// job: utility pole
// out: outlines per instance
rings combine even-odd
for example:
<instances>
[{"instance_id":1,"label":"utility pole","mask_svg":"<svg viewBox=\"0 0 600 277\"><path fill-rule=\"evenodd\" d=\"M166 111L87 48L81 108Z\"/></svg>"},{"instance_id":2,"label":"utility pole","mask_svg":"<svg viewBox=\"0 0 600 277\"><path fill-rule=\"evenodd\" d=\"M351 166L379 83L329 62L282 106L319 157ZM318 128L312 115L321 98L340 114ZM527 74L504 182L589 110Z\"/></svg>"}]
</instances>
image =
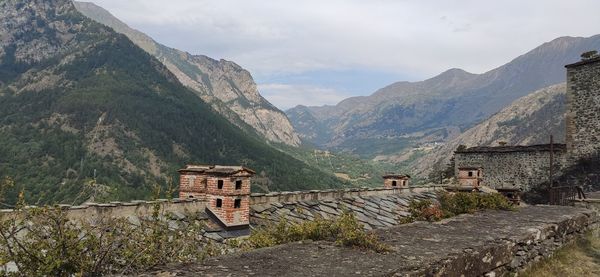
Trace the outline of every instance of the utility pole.
<instances>
[{"instance_id":1,"label":"utility pole","mask_svg":"<svg viewBox=\"0 0 600 277\"><path fill-rule=\"evenodd\" d=\"M553 184L553 178L554 154L554 150L553 139L553 135L550 135L550 159L549 178L549 190L550 204L553 204L553 190L552 192Z\"/></svg>"}]
</instances>

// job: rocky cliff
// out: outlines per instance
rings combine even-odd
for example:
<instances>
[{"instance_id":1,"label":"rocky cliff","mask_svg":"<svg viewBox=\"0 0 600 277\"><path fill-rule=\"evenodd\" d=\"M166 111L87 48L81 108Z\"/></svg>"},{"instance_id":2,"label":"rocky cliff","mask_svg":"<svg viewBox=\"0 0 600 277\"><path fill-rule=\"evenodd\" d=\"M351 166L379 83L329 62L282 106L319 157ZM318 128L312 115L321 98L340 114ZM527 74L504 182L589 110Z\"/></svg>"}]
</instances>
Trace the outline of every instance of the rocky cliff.
<instances>
[{"instance_id":1,"label":"rocky cliff","mask_svg":"<svg viewBox=\"0 0 600 277\"><path fill-rule=\"evenodd\" d=\"M414 162L414 172L425 176L433 170L441 170L446 167L455 150L462 144L468 147L481 146L498 146L500 142L510 145L529 145L549 143L550 135L554 135L555 143L564 143L565 139L566 84L562 83L539 90L517 100L488 119L478 124L441 146L432 150L427 154Z\"/></svg>"},{"instance_id":2,"label":"rocky cliff","mask_svg":"<svg viewBox=\"0 0 600 277\"><path fill-rule=\"evenodd\" d=\"M486 119L519 98L539 89L565 81L564 65L579 60L580 53L593 49L600 49L600 34L589 38L573 37L561 37L542 45L502 66L482 74L472 74L459 69L451 69L433 78L419 82L399 82L379 90L370 96L349 98L335 106L317 107L297 107L287 112L302 137L325 147L348 151L369 157L394 154L424 143L448 141L459 133ZM361 145L370 144L370 149L363 149Z\"/></svg>"},{"instance_id":3,"label":"rocky cliff","mask_svg":"<svg viewBox=\"0 0 600 277\"><path fill-rule=\"evenodd\" d=\"M158 43L148 36L128 26L102 8L92 3L80 2L75 2L75 6L80 12L94 20L110 27L116 31L125 35L147 52L156 57L178 78L181 83L195 91L198 96L208 103L231 122L244 129L248 130L246 124L268 140L298 147L300 141L285 113L279 110L261 96L253 79L249 72L233 62L224 60L215 60L206 56L190 54Z\"/></svg>"}]
</instances>

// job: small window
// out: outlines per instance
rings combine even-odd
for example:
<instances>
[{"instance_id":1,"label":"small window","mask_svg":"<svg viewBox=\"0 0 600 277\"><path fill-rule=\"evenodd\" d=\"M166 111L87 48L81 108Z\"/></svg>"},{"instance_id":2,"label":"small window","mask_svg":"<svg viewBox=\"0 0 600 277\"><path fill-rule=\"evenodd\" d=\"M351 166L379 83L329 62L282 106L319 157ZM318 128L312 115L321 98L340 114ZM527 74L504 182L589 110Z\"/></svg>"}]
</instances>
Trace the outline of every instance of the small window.
<instances>
[{"instance_id":1,"label":"small window","mask_svg":"<svg viewBox=\"0 0 600 277\"><path fill-rule=\"evenodd\" d=\"M479 177L481 172L479 171L477 171L477 176Z\"/></svg>"},{"instance_id":2,"label":"small window","mask_svg":"<svg viewBox=\"0 0 600 277\"><path fill-rule=\"evenodd\" d=\"M235 189L237 190L241 190L242 188L242 182L241 180L237 180L235 184Z\"/></svg>"},{"instance_id":3,"label":"small window","mask_svg":"<svg viewBox=\"0 0 600 277\"><path fill-rule=\"evenodd\" d=\"M223 189L224 181L222 180L218 180L218 189Z\"/></svg>"},{"instance_id":4,"label":"small window","mask_svg":"<svg viewBox=\"0 0 600 277\"><path fill-rule=\"evenodd\" d=\"M221 208L222 206L222 199L216 199L216 204L215 204L217 208Z\"/></svg>"},{"instance_id":5,"label":"small window","mask_svg":"<svg viewBox=\"0 0 600 277\"><path fill-rule=\"evenodd\" d=\"M473 177L473 172L471 171L469 171L468 174L469 177Z\"/></svg>"},{"instance_id":6,"label":"small window","mask_svg":"<svg viewBox=\"0 0 600 277\"><path fill-rule=\"evenodd\" d=\"M406 182L404 179L402 182L402 186L406 186Z\"/></svg>"},{"instance_id":7,"label":"small window","mask_svg":"<svg viewBox=\"0 0 600 277\"><path fill-rule=\"evenodd\" d=\"M241 199L235 199L234 204L234 208L238 209L241 208Z\"/></svg>"},{"instance_id":8,"label":"small window","mask_svg":"<svg viewBox=\"0 0 600 277\"><path fill-rule=\"evenodd\" d=\"M188 198L194 198L194 196L193 195L189 195Z\"/></svg>"},{"instance_id":9,"label":"small window","mask_svg":"<svg viewBox=\"0 0 600 277\"><path fill-rule=\"evenodd\" d=\"M392 181L392 186L395 187L397 186L397 181Z\"/></svg>"}]
</instances>

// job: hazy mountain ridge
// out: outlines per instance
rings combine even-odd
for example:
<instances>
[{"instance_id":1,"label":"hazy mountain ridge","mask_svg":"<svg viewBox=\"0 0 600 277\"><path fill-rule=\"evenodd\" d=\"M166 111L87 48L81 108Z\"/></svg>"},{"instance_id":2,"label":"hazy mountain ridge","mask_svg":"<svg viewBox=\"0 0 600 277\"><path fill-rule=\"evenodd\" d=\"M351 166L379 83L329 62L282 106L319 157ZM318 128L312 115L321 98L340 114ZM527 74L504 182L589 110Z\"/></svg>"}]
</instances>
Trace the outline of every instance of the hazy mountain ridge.
<instances>
[{"instance_id":1,"label":"hazy mountain ridge","mask_svg":"<svg viewBox=\"0 0 600 277\"><path fill-rule=\"evenodd\" d=\"M535 90L565 81L564 65L579 60L580 53L593 49L600 49L600 35L587 38L562 37L544 44L500 67L482 74L474 74L458 69L451 69L433 78L419 82L398 82L379 90L370 96L349 98L335 106L315 107L297 107L287 111L288 115L302 137L323 147L355 152L360 143L368 142L379 147L371 151L381 155L397 153L387 153L386 145L403 144L391 150L406 149L424 141L421 132L437 133L444 141L453 137L442 137L453 128L466 129L482 121L519 98ZM312 116L313 123L309 120L308 113ZM311 129L308 134L303 132Z\"/></svg>"},{"instance_id":2,"label":"hazy mountain ridge","mask_svg":"<svg viewBox=\"0 0 600 277\"><path fill-rule=\"evenodd\" d=\"M462 144L468 147L481 146L498 146L500 142L504 142L508 145L529 145L549 143L552 134L556 143L564 143L565 133L566 89L566 84L562 83L539 90L517 100L488 119L471 128L442 146L432 150L426 155L416 160L413 164L413 172L426 177L432 170L443 170L447 165L455 150Z\"/></svg>"},{"instance_id":3,"label":"hazy mountain ridge","mask_svg":"<svg viewBox=\"0 0 600 277\"><path fill-rule=\"evenodd\" d=\"M284 113L276 108L260 95L251 75L248 71L233 62L224 60L217 60L201 55L193 55L158 43L143 33L131 28L102 8L92 3L82 2L75 2L76 8L85 15L112 28L118 32L126 35L135 43L143 49L160 60L186 86L192 89L204 100L231 122L246 130L246 124L270 141L296 146L300 145L300 140L287 117Z\"/></svg>"},{"instance_id":4,"label":"hazy mountain ridge","mask_svg":"<svg viewBox=\"0 0 600 277\"><path fill-rule=\"evenodd\" d=\"M241 164L255 169L260 174L255 179L256 188L279 190L294 190L339 186L345 183L268 145L257 135L243 132L219 115L193 92L182 85L175 76L158 60L134 44L125 36L80 14L69 0L33 0L29 1L8 0L0 2L0 138L0 176L12 176L19 186L8 197L14 199L17 190L25 189L28 200L46 202L83 201L92 196L114 199L148 198L154 184L166 186L168 177L177 175L176 170L186 163Z\"/></svg>"}]
</instances>

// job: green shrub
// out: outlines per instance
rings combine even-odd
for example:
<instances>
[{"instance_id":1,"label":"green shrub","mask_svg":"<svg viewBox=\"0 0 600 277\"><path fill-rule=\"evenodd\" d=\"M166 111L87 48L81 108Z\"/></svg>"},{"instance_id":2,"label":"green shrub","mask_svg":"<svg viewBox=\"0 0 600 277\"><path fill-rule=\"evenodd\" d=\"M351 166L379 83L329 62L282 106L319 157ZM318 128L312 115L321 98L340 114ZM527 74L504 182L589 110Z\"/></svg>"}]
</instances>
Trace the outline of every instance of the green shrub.
<instances>
[{"instance_id":1,"label":"green shrub","mask_svg":"<svg viewBox=\"0 0 600 277\"><path fill-rule=\"evenodd\" d=\"M515 208L511 202L505 197L498 193L486 194L458 192L460 193L445 193L440 196L439 203L435 203L431 200L426 200L418 201L414 200L410 202L408 211L411 215L400 219L401 223L408 223L416 221L436 221L462 214L475 212L481 210L489 209L494 210L514 210Z\"/></svg>"},{"instance_id":2,"label":"green shrub","mask_svg":"<svg viewBox=\"0 0 600 277\"><path fill-rule=\"evenodd\" d=\"M66 210L56 207L48 207L29 209L20 209L18 213L0 215L0 266L13 261L19 271L15 273L0 272L2 276L13 274L17 276L95 276L133 274L151 269L157 266L169 263L194 262L200 261L209 256L220 254L225 250L203 240L199 234L203 226L197 222L175 229L170 228L167 222L158 219L158 212L151 219L141 219L138 224L132 224L127 219L101 218L92 223L84 220L69 220Z\"/></svg>"},{"instance_id":3,"label":"green shrub","mask_svg":"<svg viewBox=\"0 0 600 277\"><path fill-rule=\"evenodd\" d=\"M356 247L373 250L377 252L383 252L388 250L388 247L380 242L374 234L364 231L363 225L358 222L354 214L345 211L339 218L332 220L320 218L296 224L289 223L284 217L276 224L263 227L253 231L249 238L240 243L240 247L246 250L273 246L296 241L308 240L321 241L319 240L335 241L338 245L350 247Z\"/></svg>"},{"instance_id":4,"label":"green shrub","mask_svg":"<svg viewBox=\"0 0 600 277\"><path fill-rule=\"evenodd\" d=\"M408 223L416 221L437 221L442 218L443 214L440 208L439 204L435 203L431 200L427 200L417 201L414 200L409 203L409 207L408 211L410 214L410 216L399 219L401 223Z\"/></svg>"}]
</instances>

